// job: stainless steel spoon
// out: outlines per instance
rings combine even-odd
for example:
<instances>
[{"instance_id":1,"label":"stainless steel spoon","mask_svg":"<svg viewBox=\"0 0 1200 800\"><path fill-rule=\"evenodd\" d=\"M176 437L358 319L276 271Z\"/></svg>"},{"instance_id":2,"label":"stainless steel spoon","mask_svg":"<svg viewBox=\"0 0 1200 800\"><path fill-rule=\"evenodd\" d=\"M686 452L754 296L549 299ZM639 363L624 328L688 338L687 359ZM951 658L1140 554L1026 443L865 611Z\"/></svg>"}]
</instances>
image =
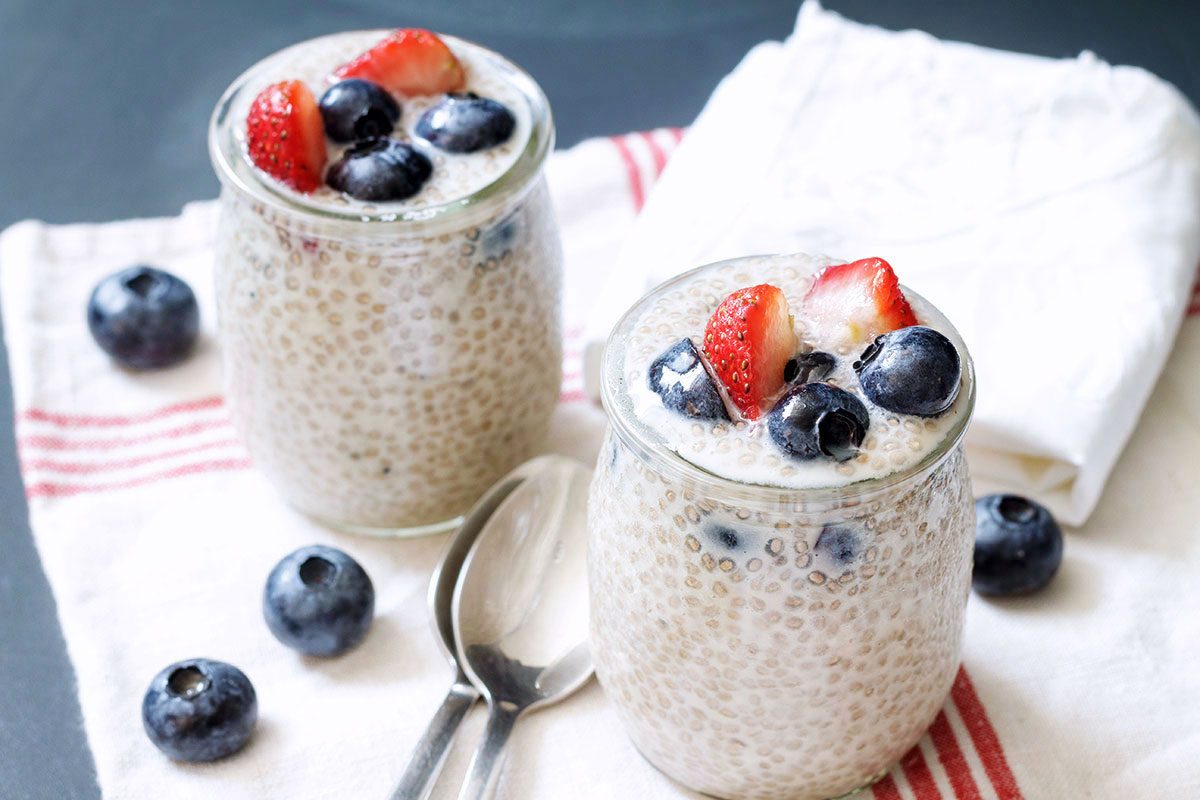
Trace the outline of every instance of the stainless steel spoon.
<instances>
[{"instance_id":1,"label":"stainless steel spoon","mask_svg":"<svg viewBox=\"0 0 1200 800\"><path fill-rule=\"evenodd\" d=\"M587 646L588 604L586 565L586 502L591 470L567 458L547 457L541 469L512 491L488 521L464 563L453 601L455 640L464 670L489 703L489 717L484 737L474 755L459 800L485 800L493 790L503 761L504 749L519 715L562 699L583 685L592 674L592 659Z\"/></svg>"},{"instance_id":2,"label":"stainless steel spoon","mask_svg":"<svg viewBox=\"0 0 1200 800\"><path fill-rule=\"evenodd\" d=\"M480 696L465 674L456 657L452 611L454 589L467 554L485 525L502 502L524 481L544 467L542 458L524 463L492 486L468 514L456 533L451 537L432 575L428 595L428 602L439 645L456 673L453 684L415 748L412 756L397 786L390 796L390 800L427 800L444 764L458 729L467 713Z\"/></svg>"}]
</instances>

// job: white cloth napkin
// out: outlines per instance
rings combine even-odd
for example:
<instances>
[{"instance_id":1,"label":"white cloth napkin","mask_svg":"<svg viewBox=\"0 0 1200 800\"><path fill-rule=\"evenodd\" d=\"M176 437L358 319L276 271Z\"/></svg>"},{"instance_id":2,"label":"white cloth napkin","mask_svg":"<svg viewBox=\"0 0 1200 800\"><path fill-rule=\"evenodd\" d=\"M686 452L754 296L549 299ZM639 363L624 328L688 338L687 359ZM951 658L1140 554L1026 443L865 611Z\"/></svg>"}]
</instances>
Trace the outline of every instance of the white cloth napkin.
<instances>
[{"instance_id":1,"label":"white cloth napkin","mask_svg":"<svg viewBox=\"0 0 1200 800\"><path fill-rule=\"evenodd\" d=\"M972 472L989 486L1034 495L1072 525L1086 520L1158 377L1184 311L1200 254L1200 126L1193 110L1174 88L1139 68L1110 66L1087 52L1075 59L1055 60L941 41L916 30L898 33L850 22L808 0L789 39L755 47L713 94L630 233L588 325L588 387L594 394L598 348L621 313L646 289L685 269L722 258L755 253L804 251L851 259L876 255L890 260L903 282L938 305L963 333L978 371L978 406L968 439Z\"/></svg>"},{"instance_id":2,"label":"white cloth napkin","mask_svg":"<svg viewBox=\"0 0 1200 800\"><path fill-rule=\"evenodd\" d=\"M68 226L23 222L0 235L0 288L32 531L56 600L103 795L110 800L296 800L385 798L452 678L427 621L425 586L445 537L396 542L334 534L289 510L248 463L229 423L220 392L212 334L211 247L215 206L190 205L179 218ZM1071 539L1062 572L1047 593L1016 602L970 602L963 671L929 735L867 796L879 800L1003 800L1057 798L1191 800L1199 795L1200 679L1194 665L1200 660L1200 496L1192 490L1190 454L1200 449L1200 330L1190 323L1090 527ZM567 376L551 439L552 450L591 461L603 422L602 413L581 401L578 326L609 263L680 133L657 131L586 142L552 158L549 175L567 252ZM518 725L499 790L499 800L701 800L648 767L631 745L594 682L564 704L535 713ZM298 657L272 639L259 613L261 586L270 567L286 552L310 542L331 543L355 555L372 575L377 591L377 620L361 648L328 662ZM183 275L199 293L205 325L203 347L187 365L154 376L116 371L89 340L82 312L90 287L100 276L136 260L156 263ZM171 764L144 738L139 719L140 699L151 676L173 660L195 656L225 659L245 669L259 692L261 723L247 750L226 761L200 767ZM454 798L484 721L481 708L469 716L435 797Z\"/></svg>"}]
</instances>

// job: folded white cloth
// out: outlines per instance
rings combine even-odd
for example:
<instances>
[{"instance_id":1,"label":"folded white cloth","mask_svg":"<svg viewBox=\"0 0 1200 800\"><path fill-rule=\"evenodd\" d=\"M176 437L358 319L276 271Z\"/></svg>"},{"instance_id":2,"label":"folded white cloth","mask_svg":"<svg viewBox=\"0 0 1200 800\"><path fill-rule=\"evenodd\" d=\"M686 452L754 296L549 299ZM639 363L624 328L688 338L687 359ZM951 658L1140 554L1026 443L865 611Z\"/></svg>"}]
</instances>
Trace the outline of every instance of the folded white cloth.
<instances>
[{"instance_id":1,"label":"folded white cloth","mask_svg":"<svg viewBox=\"0 0 1200 800\"><path fill-rule=\"evenodd\" d=\"M212 333L211 244L215 206L190 205L179 218L62 227L23 222L0 235L0 289L32 531L56 600L103 796L120 800L293 800L386 797L452 677L430 630L424 600L426 582L445 537L410 541L380 540L333 534L288 509L248 463L233 434L220 394ZM1200 370L1200 323L1189 324L1092 524L1070 541L1062 573L1043 595L1003 604L970 600L963 671L929 735L867 796L879 800L993 800L1148 797L1187 800L1200 796L1195 760L1200 744L1200 679L1194 665L1200 660L1200 496L1191 490L1191 453L1200 451ZM594 457L604 416L580 398L577 324L680 132L657 131L588 142L553 157L548 175L566 246L567 375L550 442L552 450L589 461ZM595 683L561 705L534 714L518 725L498 795L501 800L700 800L651 769L635 751ZM264 576L283 553L312 542L332 543L355 555L372 575L378 592L376 622L361 648L329 662L299 658L272 639L259 615ZM91 286L100 276L136 260L160 264L184 276L198 292L206 327L203 348L187 365L156 375L133 375L114 369L89 340L81 313ZM154 749L140 729L140 699L151 676L173 660L200 655L231 661L246 670L260 694L260 725L247 750L226 761L204 766L174 765ZM479 708L468 719L434 798L454 798L484 721Z\"/></svg>"},{"instance_id":2,"label":"folded white cloth","mask_svg":"<svg viewBox=\"0 0 1200 800\"><path fill-rule=\"evenodd\" d=\"M588 390L595 392L596 351L618 317L644 290L685 269L715 260L753 253L805 251L850 259L876 255L890 260L902 281L938 305L963 333L978 368L978 406L968 440L972 471L985 485L1034 495L1071 525L1086 520L1154 385L1184 312L1200 255L1200 125L1193 110L1174 88L1139 68L1109 66L1089 53L1065 61L944 42L916 31L897 33L850 22L808 0L788 41L759 45L719 86L651 196L625 244L588 326Z\"/></svg>"}]
</instances>

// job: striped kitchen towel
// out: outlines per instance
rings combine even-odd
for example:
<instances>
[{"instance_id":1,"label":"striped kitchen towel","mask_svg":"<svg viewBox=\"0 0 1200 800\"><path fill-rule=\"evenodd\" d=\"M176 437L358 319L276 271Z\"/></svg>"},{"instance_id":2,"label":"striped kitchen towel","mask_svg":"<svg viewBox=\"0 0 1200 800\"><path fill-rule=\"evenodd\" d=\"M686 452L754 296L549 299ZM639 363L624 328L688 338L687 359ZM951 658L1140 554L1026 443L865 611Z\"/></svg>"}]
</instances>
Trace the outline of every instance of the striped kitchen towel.
<instances>
[{"instance_id":1,"label":"striped kitchen towel","mask_svg":"<svg viewBox=\"0 0 1200 800\"><path fill-rule=\"evenodd\" d=\"M175 218L65 227L23 222L0 236L0 288L17 411L16 428L34 536L55 594L103 794L112 799L385 797L451 678L425 618L424 589L443 540L386 541L345 536L320 528L287 508L254 470L233 432L220 391L212 325L211 252L215 207L198 202ZM1193 578L1200 556L1184 520L1200 520L1200 500L1180 488L1174 472L1200 442L1200 382L1183 369L1178 386L1167 380L1151 404L1150 432L1137 435L1113 482L1144 502L1104 502L1085 535L1072 538L1062 576L1042 597L1008 603L971 602L964 669L929 733L873 791L876 800L1000 800L1091 797L1200 797L1196 776L1172 765L1200 744L1195 671L1200 603ZM658 130L588 141L553 157L548 173L567 254L565 381L552 435L554 450L589 461L597 448L604 414L583 400L579 363L582 320L609 262L683 132ZM567 703L529 717L518 729L498 796L518 800L571 796L587 800L694 798L646 765L629 742L594 683ZM378 591L376 624L363 646L339 660L314 662L281 649L260 621L257 601L265 574L282 554L311 541L336 544L354 554L372 574ZM170 661L196 655L227 659L245 670L259 689L261 725L249 749L233 759L206 767L167 762L145 739L139 720L139 700L151 675ZM187 364L159 374L133 375L115 369L89 340L82 312L89 290L101 275L139 260L161 265L187 278L199 295L205 327L200 351ZM483 719L474 713L435 797L453 798ZM1200 356L1200 326L1189 326L1177 359ZM1152 532L1129 536L1138 513Z\"/></svg>"}]
</instances>

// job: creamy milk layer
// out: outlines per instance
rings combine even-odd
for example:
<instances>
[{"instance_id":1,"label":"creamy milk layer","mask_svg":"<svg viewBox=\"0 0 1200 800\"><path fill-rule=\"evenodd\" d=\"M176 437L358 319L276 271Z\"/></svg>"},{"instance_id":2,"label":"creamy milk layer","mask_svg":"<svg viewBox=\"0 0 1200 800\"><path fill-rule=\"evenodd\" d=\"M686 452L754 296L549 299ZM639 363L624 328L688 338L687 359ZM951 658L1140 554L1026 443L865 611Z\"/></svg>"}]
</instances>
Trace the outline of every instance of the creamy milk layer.
<instances>
[{"instance_id":1,"label":"creamy milk layer","mask_svg":"<svg viewBox=\"0 0 1200 800\"><path fill-rule=\"evenodd\" d=\"M660 293L634 317L626 340L622 377L634 414L651 435L691 463L714 474L740 482L794 488L835 487L884 476L914 466L935 449L956 425L969 402L962 390L949 410L934 418L896 414L873 405L863 393L852 367L869 341L851 351L811 338L805 328L802 302L815 274L824 266L845 261L799 254L743 259L710 267ZM786 295L802 350L829 352L837 357L837 368L823 380L856 395L869 410L870 424L858 456L840 463L828 459L798 460L781 450L768 435L766 413L753 423L740 419L730 405L733 422L696 421L665 408L659 396L650 390L647 377L650 364L681 338L689 338L701 350L706 323L720 302L734 290L763 283L777 285ZM955 344L963 364L967 364L965 346L949 322L923 298L905 291L920 324L939 330Z\"/></svg>"},{"instance_id":2,"label":"creamy milk layer","mask_svg":"<svg viewBox=\"0 0 1200 800\"><path fill-rule=\"evenodd\" d=\"M502 102L513 114L516 122L512 135L503 143L475 153L451 154L426 143L414 133L419 118L445 95L397 96L402 114L391 137L410 144L429 158L433 165L433 173L418 193L404 201L369 204L346 196L324 185L306 196L260 172L260 176L279 192L307 204L339 211L361 210L365 213L408 212L455 201L474 194L502 176L520 156L530 135L531 117L529 105L524 93L493 66L503 60L479 46L447 36L441 36L465 69L466 81L461 90ZM301 80L307 84L317 99L335 82L328 77L336 68L364 52L391 33L387 30L344 32L314 39L285 49L263 60L255 69L255 75L233 113L239 122L234 131L247 164L244 121L253 97L265 86L282 80ZM337 161L348 146L328 142L330 166Z\"/></svg>"}]
</instances>

